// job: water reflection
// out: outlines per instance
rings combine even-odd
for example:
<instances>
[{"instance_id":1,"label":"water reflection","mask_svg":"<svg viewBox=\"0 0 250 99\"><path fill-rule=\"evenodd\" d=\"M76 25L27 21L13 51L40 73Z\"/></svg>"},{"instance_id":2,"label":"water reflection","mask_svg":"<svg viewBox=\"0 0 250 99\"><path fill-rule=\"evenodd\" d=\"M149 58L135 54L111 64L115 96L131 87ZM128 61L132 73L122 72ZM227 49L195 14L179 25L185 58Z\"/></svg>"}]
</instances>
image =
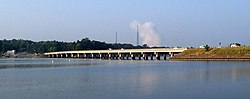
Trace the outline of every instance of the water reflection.
<instances>
[{"instance_id":1,"label":"water reflection","mask_svg":"<svg viewBox=\"0 0 250 99\"><path fill-rule=\"evenodd\" d=\"M50 98L60 98L64 99L71 98L102 99L182 99L189 99L200 98L204 99L225 98L241 98L239 99L250 97L249 93L250 88L245 86L250 86L250 62L182 62L160 61L121 61L117 60L113 61L105 60L58 59L0 59L0 66L2 69L0 73L0 94L1 98L14 98L18 97L23 98L31 97ZM64 66L69 68L48 68L51 67L61 67ZM34 68L32 69L11 69L13 68ZM41 68L43 69L37 69L37 67Z\"/></svg>"},{"instance_id":2,"label":"water reflection","mask_svg":"<svg viewBox=\"0 0 250 99\"><path fill-rule=\"evenodd\" d=\"M137 86L139 91L142 95L143 96L145 96L150 97L155 89L155 87L158 81L159 81L158 76L161 76L158 73L153 70L144 70L140 68L144 68L142 67L138 67L137 70L136 79L135 77L136 85L134 86Z\"/></svg>"},{"instance_id":3,"label":"water reflection","mask_svg":"<svg viewBox=\"0 0 250 99\"><path fill-rule=\"evenodd\" d=\"M198 81L202 83L208 83L212 81L226 81L237 82L237 80L249 80L250 74L250 63L246 62L203 62L195 62L189 63L189 62L182 66L175 67L171 66L167 68L170 70L166 70L169 72L166 72L166 77L167 77L173 81L178 82L186 82L184 81L190 82L190 80L194 81Z\"/></svg>"},{"instance_id":4,"label":"water reflection","mask_svg":"<svg viewBox=\"0 0 250 99\"><path fill-rule=\"evenodd\" d=\"M53 58L55 59L43 58L6 58L4 59L0 59L0 69L17 68L42 68L57 67L61 67L78 66L88 66L100 64L100 63L96 61L94 62L91 60L84 60L84 61L80 59L59 59Z\"/></svg>"}]
</instances>

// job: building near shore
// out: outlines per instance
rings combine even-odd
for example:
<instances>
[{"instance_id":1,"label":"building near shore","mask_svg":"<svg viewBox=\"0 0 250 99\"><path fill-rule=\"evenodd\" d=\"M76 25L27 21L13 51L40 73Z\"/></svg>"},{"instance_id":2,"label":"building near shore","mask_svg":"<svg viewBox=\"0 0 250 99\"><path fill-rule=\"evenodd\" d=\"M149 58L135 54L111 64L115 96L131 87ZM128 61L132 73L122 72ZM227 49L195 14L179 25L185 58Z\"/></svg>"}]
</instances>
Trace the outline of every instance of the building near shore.
<instances>
[{"instance_id":1,"label":"building near shore","mask_svg":"<svg viewBox=\"0 0 250 99\"><path fill-rule=\"evenodd\" d=\"M232 43L228 46L233 47L240 47L242 45L239 43Z\"/></svg>"},{"instance_id":2,"label":"building near shore","mask_svg":"<svg viewBox=\"0 0 250 99\"><path fill-rule=\"evenodd\" d=\"M15 55L15 50L9 50L4 54L7 55Z\"/></svg>"},{"instance_id":3,"label":"building near shore","mask_svg":"<svg viewBox=\"0 0 250 99\"><path fill-rule=\"evenodd\" d=\"M201 45L201 46L198 47L200 48L205 48L205 45Z\"/></svg>"}]
</instances>

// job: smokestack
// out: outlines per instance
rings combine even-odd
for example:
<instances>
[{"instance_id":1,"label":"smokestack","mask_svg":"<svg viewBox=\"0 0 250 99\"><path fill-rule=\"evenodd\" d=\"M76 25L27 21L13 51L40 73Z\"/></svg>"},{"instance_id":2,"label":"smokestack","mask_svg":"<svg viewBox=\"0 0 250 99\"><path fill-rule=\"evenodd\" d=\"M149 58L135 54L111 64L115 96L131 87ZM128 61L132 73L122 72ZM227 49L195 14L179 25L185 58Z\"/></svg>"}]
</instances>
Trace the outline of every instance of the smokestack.
<instances>
[{"instance_id":1,"label":"smokestack","mask_svg":"<svg viewBox=\"0 0 250 99\"><path fill-rule=\"evenodd\" d=\"M142 44L146 44L150 46L159 46L160 44L160 38L158 34L154 31L154 24L151 22L146 22L143 24L138 23L137 21L134 21L130 23L130 25L131 29L135 30L137 33L137 45L139 45L139 40L140 42L139 38L141 39L142 43Z\"/></svg>"}]
</instances>

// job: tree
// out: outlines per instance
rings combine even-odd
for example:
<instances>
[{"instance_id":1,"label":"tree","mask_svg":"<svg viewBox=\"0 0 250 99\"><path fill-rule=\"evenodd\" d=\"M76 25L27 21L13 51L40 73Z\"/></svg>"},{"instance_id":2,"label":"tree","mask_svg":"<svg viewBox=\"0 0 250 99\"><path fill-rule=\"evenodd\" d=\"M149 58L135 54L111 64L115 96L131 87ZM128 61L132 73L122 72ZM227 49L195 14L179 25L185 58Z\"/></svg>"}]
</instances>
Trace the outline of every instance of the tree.
<instances>
[{"instance_id":1,"label":"tree","mask_svg":"<svg viewBox=\"0 0 250 99\"><path fill-rule=\"evenodd\" d=\"M29 40L17 39L9 40L3 39L5 40L0 40L0 55L8 50L16 50L17 53L21 52L36 53L41 53L59 51L78 50L105 50L110 48L115 49L122 49L120 48L128 49L139 48L148 47L147 45L141 46L133 46L132 44L128 44L124 43L125 44L117 43L118 44L107 43L99 41L91 40L88 38L83 38L83 39L72 42L68 42L56 41L57 40L51 41L41 41L37 42Z\"/></svg>"},{"instance_id":2,"label":"tree","mask_svg":"<svg viewBox=\"0 0 250 99\"><path fill-rule=\"evenodd\" d=\"M210 46L206 45L204 46L205 50L205 51L209 51L210 50Z\"/></svg>"},{"instance_id":3,"label":"tree","mask_svg":"<svg viewBox=\"0 0 250 99\"><path fill-rule=\"evenodd\" d=\"M147 44L143 44L142 47L145 48L149 48Z\"/></svg>"}]
</instances>

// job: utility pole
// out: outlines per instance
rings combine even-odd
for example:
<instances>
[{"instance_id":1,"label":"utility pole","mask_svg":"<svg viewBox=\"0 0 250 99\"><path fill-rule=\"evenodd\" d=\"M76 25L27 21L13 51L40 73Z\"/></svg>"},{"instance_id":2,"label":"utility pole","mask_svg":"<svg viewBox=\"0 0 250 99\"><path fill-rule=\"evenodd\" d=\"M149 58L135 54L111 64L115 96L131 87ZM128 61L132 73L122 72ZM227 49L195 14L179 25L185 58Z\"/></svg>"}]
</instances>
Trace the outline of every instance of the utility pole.
<instances>
[{"instance_id":1,"label":"utility pole","mask_svg":"<svg viewBox=\"0 0 250 99\"><path fill-rule=\"evenodd\" d=\"M138 24L137 27L137 46L139 46L139 35Z\"/></svg>"},{"instance_id":2,"label":"utility pole","mask_svg":"<svg viewBox=\"0 0 250 99\"><path fill-rule=\"evenodd\" d=\"M4 53L5 47L4 49L5 43L3 39L2 44L3 42L2 47L2 53Z\"/></svg>"},{"instance_id":3,"label":"utility pole","mask_svg":"<svg viewBox=\"0 0 250 99\"><path fill-rule=\"evenodd\" d=\"M117 44L117 31L116 34L115 44Z\"/></svg>"}]
</instances>

